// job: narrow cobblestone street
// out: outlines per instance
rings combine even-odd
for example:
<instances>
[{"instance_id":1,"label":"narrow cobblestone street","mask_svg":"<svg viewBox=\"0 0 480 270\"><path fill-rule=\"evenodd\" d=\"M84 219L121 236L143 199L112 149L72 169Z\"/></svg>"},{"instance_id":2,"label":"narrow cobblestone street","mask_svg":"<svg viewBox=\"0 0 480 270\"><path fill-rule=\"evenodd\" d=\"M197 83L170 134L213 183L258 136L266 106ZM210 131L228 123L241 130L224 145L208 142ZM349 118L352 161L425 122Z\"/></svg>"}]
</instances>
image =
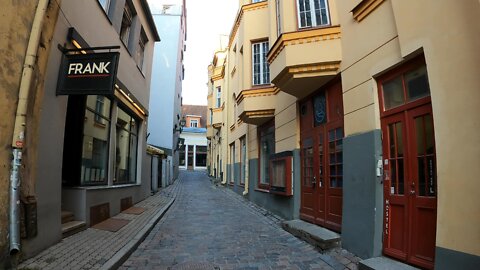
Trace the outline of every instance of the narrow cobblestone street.
<instances>
[{"instance_id":1,"label":"narrow cobblestone street","mask_svg":"<svg viewBox=\"0 0 480 270\"><path fill-rule=\"evenodd\" d=\"M355 269L358 258L340 248L324 253L317 251L313 247L283 230L276 219L261 209L225 188L212 185L205 172L191 172L183 171L179 178L179 188L177 198L171 208L154 228L145 240L123 265L119 269Z\"/></svg>"}]
</instances>

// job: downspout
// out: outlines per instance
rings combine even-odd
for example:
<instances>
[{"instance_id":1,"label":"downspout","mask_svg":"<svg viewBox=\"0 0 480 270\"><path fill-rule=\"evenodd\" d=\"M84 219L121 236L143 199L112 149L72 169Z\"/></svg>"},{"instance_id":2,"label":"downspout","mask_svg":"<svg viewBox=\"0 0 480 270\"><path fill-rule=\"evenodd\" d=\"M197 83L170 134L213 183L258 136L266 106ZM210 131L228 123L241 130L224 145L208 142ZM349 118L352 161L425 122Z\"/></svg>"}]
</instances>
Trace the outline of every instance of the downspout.
<instances>
[{"instance_id":1,"label":"downspout","mask_svg":"<svg viewBox=\"0 0 480 270\"><path fill-rule=\"evenodd\" d=\"M48 6L49 0L39 0L35 14L25 57L19 91L19 97L16 114L12 142L12 152L13 156L10 179L10 193L9 216L9 226L10 254L13 255L20 251L20 221L19 217L20 211L20 186L19 171L21 164L22 155L25 139L25 129L27 117L28 98L32 81L34 69L36 62L42 27L45 16Z\"/></svg>"},{"instance_id":2,"label":"downspout","mask_svg":"<svg viewBox=\"0 0 480 270\"><path fill-rule=\"evenodd\" d=\"M248 147L248 136L249 134L248 127L247 125L247 130L245 138L245 143L246 147L245 152L245 157L246 162L245 163L245 183L243 194L243 196L246 196L248 194L249 190L249 157L248 152L249 154Z\"/></svg>"}]
</instances>

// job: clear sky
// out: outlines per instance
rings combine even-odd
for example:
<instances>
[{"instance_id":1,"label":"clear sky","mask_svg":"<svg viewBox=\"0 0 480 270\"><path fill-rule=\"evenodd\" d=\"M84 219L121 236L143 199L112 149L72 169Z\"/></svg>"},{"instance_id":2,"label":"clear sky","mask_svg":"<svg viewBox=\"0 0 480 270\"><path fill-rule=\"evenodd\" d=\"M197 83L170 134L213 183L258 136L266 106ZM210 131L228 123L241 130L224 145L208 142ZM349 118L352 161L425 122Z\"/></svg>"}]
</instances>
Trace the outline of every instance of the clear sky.
<instances>
[{"instance_id":1,"label":"clear sky","mask_svg":"<svg viewBox=\"0 0 480 270\"><path fill-rule=\"evenodd\" d=\"M229 35L233 25L238 9L238 0L186 0L187 14L187 32L186 51L184 55L185 77L183 83L183 104L200 105L207 105L207 96L208 66L213 58L213 53L220 45L220 35ZM181 3L181 0L149 0L149 4L170 4Z\"/></svg>"}]
</instances>

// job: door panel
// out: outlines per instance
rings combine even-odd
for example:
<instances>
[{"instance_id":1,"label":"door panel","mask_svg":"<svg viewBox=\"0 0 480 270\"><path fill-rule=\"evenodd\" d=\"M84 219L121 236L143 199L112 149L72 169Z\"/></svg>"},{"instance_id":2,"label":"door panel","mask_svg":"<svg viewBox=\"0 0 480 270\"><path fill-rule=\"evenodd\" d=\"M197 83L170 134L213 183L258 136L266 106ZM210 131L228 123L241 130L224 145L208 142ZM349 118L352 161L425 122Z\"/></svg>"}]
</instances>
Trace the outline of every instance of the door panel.
<instances>
[{"instance_id":1,"label":"door panel","mask_svg":"<svg viewBox=\"0 0 480 270\"><path fill-rule=\"evenodd\" d=\"M302 193L300 214L300 218L337 231L341 231L343 175L343 111L341 83L339 82L300 104L301 121L300 125L301 129L302 169Z\"/></svg>"},{"instance_id":2,"label":"door panel","mask_svg":"<svg viewBox=\"0 0 480 270\"><path fill-rule=\"evenodd\" d=\"M383 147L384 151L384 183L385 205L384 234L384 253L410 263L426 268L433 268L434 259L436 228L436 164L433 120L431 105L428 104L382 118Z\"/></svg>"}]
</instances>

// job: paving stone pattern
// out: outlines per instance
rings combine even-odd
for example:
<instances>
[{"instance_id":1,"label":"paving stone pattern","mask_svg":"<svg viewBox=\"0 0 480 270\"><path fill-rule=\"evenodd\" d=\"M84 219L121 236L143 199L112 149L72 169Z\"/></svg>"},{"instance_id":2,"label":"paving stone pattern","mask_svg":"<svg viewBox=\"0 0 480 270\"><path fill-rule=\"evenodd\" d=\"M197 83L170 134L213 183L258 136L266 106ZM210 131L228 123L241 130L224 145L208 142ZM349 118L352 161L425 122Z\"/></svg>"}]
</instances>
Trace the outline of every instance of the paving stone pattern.
<instances>
[{"instance_id":1,"label":"paving stone pattern","mask_svg":"<svg viewBox=\"0 0 480 270\"><path fill-rule=\"evenodd\" d=\"M324 269L357 269L359 258L344 250L338 248L322 253L307 243L293 236L281 228L280 223L282 219L255 205L229 189L212 184L204 172L190 172L184 171L177 182L179 187L175 202L166 214L157 224L145 240L120 268L124 270L131 269L220 269Z\"/></svg>"},{"instance_id":2,"label":"paving stone pattern","mask_svg":"<svg viewBox=\"0 0 480 270\"><path fill-rule=\"evenodd\" d=\"M151 196L135 205L146 209L147 210L139 215L120 213L114 217L117 218L130 220L130 222L118 231L114 232L107 231L90 228L64 239L57 244L45 250L36 256L27 260L22 262L17 269L99 269L113 258L118 257L118 252L127 245L139 237L138 232L153 220L151 219L161 214L160 211L173 201L179 187L178 182L174 184L162 190L153 196Z\"/></svg>"}]
</instances>

